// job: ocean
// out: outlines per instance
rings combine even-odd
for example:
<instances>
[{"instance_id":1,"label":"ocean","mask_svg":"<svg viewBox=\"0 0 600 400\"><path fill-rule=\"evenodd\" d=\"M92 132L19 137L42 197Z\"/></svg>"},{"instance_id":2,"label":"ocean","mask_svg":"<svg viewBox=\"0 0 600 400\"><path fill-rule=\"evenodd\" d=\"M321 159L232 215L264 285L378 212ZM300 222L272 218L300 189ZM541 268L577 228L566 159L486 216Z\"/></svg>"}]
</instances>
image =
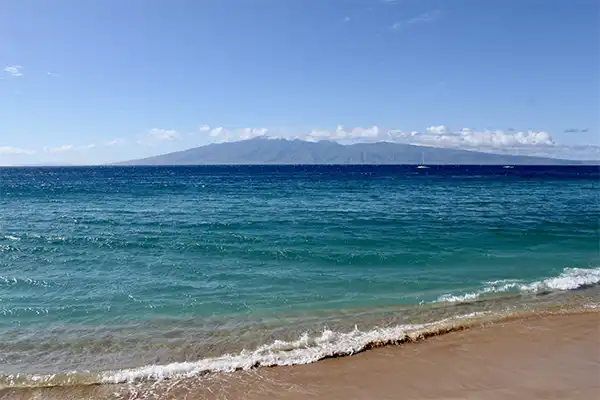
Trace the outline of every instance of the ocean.
<instances>
[{"instance_id":1,"label":"ocean","mask_svg":"<svg viewBox=\"0 0 600 400\"><path fill-rule=\"evenodd\" d=\"M597 166L434 166L418 169L414 166L197 166L191 167L134 167L0 168L0 388L120 383L125 384L272 366L312 363L327 357L355 354L375 345L394 343L451 326L521 314L600 307L600 256L599 252L600 170Z\"/></svg>"}]
</instances>

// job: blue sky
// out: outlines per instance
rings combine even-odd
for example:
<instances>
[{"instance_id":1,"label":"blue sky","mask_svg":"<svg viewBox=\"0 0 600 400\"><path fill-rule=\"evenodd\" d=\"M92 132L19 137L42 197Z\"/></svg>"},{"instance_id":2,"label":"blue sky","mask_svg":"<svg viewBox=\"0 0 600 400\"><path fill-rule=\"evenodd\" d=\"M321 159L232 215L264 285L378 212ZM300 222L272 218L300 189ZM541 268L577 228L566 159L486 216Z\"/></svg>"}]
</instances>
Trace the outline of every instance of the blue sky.
<instances>
[{"instance_id":1,"label":"blue sky","mask_svg":"<svg viewBox=\"0 0 600 400\"><path fill-rule=\"evenodd\" d=\"M95 1L65 0L4 0L0 6L0 164L57 163L99 163L135 158L216 142L264 135L315 140L327 138L344 142L388 140L438 146L600 159L599 0L212 0L115 0Z\"/></svg>"}]
</instances>

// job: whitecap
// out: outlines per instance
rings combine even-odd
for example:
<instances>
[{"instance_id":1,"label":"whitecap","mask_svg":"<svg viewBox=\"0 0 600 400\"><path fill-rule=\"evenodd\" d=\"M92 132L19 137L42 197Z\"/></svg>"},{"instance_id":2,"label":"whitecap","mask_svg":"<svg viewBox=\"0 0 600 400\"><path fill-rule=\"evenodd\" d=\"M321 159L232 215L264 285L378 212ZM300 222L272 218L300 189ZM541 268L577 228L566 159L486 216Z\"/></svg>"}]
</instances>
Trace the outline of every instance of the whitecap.
<instances>
[{"instance_id":1,"label":"whitecap","mask_svg":"<svg viewBox=\"0 0 600 400\"><path fill-rule=\"evenodd\" d=\"M594 285L600 283L600 268L565 268L560 275L538 281L527 283L512 279L499 280L486 282L484 287L474 292L461 294L449 293L441 295L435 302L467 302L476 300L483 296L496 293L505 293L509 292L524 293L541 293L551 291L560 291L573 290Z\"/></svg>"},{"instance_id":2,"label":"whitecap","mask_svg":"<svg viewBox=\"0 0 600 400\"><path fill-rule=\"evenodd\" d=\"M17 241L21 240L20 238L15 236L9 235L4 235L3 238L8 240Z\"/></svg>"}]
</instances>

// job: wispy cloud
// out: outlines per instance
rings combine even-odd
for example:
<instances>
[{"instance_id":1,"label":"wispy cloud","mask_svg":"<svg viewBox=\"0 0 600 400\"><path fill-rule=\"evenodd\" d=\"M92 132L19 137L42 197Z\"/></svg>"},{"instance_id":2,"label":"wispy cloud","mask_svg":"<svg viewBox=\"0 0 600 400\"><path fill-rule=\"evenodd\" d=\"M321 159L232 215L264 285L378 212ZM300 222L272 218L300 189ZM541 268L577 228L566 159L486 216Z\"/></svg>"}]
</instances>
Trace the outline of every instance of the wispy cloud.
<instances>
[{"instance_id":1,"label":"wispy cloud","mask_svg":"<svg viewBox=\"0 0 600 400\"><path fill-rule=\"evenodd\" d=\"M4 68L4 72L14 77L19 77L23 76L22 69L24 68L21 66L16 65L14 66L7 66Z\"/></svg>"},{"instance_id":2,"label":"wispy cloud","mask_svg":"<svg viewBox=\"0 0 600 400\"><path fill-rule=\"evenodd\" d=\"M174 130L161 129L153 128L155 129L151 129L148 135L152 138L159 141L169 141L180 140L181 136L178 132Z\"/></svg>"},{"instance_id":3,"label":"wispy cloud","mask_svg":"<svg viewBox=\"0 0 600 400\"><path fill-rule=\"evenodd\" d=\"M587 133L588 131L588 129L587 128L581 129L573 128L569 128L564 130L564 133Z\"/></svg>"},{"instance_id":4,"label":"wispy cloud","mask_svg":"<svg viewBox=\"0 0 600 400\"><path fill-rule=\"evenodd\" d=\"M68 144L69 145L64 145L56 147L45 147L44 150L45 152L54 153L63 153L73 151L75 148L75 146Z\"/></svg>"},{"instance_id":5,"label":"wispy cloud","mask_svg":"<svg viewBox=\"0 0 600 400\"><path fill-rule=\"evenodd\" d=\"M55 147L44 147L42 152L56 154L75 152L84 151L88 151L100 148L100 146L94 143L84 145L79 145L67 144ZM0 147L0 154L35 154L37 151L17 148L11 147ZM110 142L104 144L104 146L109 146Z\"/></svg>"},{"instance_id":6,"label":"wispy cloud","mask_svg":"<svg viewBox=\"0 0 600 400\"><path fill-rule=\"evenodd\" d=\"M110 147L115 146L121 144L125 142L125 140L121 138L117 138L117 139L112 140L105 143L104 145Z\"/></svg>"},{"instance_id":7,"label":"wispy cloud","mask_svg":"<svg viewBox=\"0 0 600 400\"><path fill-rule=\"evenodd\" d=\"M181 134L175 130L169 129L164 129L154 128L149 130L145 135L138 136L137 144L152 146L160 142L171 142L178 141L182 139Z\"/></svg>"},{"instance_id":8,"label":"wispy cloud","mask_svg":"<svg viewBox=\"0 0 600 400\"><path fill-rule=\"evenodd\" d=\"M346 16L343 20L343 22L347 23L351 21L351 18L348 16Z\"/></svg>"},{"instance_id":9,"label":"wispy cloud","mask_svg":"<svg viewBox=\"0 0 600 400\"><path fill-rule=\"evenodd\" d=\"M404 28L412 25L433 22L441 18L442 14L441 10L433 10L408 19L396 22L390 27L394 30Z\"/></svg>"},{"instance_id":10,"label":"wispy cloud","mask_svg":"<svg viewBox=\"0 0 600 400\"><path fill-rule=\"evenodd\" d=\"M34 150L26 149L17 147L7 146L0 146L0 154L5 155L29 155L34 154L37 152Z\"/></svg>"}]
</instances>

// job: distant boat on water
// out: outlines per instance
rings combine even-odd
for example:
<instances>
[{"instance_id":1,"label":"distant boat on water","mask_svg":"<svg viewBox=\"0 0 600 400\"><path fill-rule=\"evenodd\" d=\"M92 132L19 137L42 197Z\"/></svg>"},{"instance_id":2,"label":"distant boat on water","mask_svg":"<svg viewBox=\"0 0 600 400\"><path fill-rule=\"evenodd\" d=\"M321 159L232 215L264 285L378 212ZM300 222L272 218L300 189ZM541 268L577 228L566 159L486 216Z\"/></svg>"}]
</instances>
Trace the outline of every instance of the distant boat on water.
<instances>
[{"instance_id":1,"label":"distant boat on water","mask_svg":"<svg viewBox=\"0 0 600 400\"><path fill-rule=\"evenodd\" d=\"M508 169L512 169L515 167L512 165L504 165L503 168ZM518 156L519 156L519 148L516 148L515 151L515 155Z\"/></svg>"},{"instance_id":2,"label":"distant boat on water","mask_svg":"<svg viewBox=\"0 0 600 400\"><path fill-rule=\"evenodd\" d=\"M419 169L424 169L429 168L429 167L425 165L424 156L424 152L422 152L421 157L421 164L416 167Z\"/></svg>"}]
</instances>

